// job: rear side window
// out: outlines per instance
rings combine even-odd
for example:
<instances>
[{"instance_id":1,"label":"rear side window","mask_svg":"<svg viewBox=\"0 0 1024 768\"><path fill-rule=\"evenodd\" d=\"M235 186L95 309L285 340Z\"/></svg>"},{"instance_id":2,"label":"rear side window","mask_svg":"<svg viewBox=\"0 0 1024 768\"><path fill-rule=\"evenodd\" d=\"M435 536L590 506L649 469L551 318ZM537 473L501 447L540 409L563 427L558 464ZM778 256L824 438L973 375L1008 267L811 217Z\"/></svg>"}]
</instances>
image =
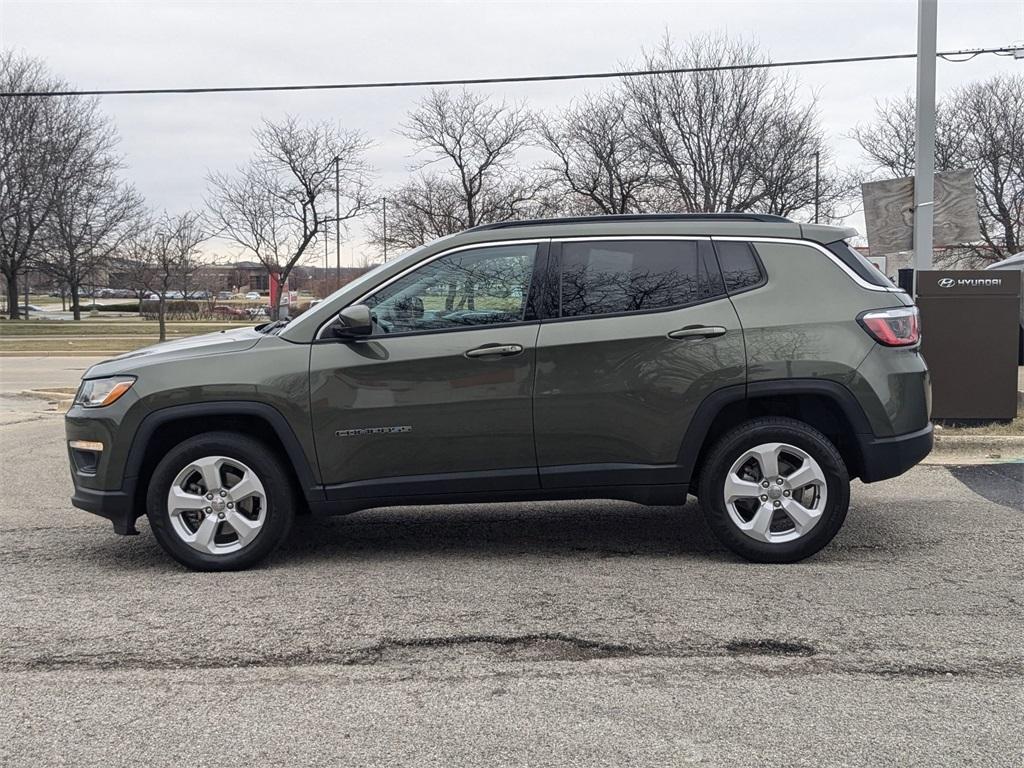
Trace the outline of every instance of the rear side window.
<instances>
[{"instance_id":1,"label":"rear side window","mask_svg":"<svg viewBox=\"0 0 1024 768\"><path fill-rule=\"evenodd\" d=\"M894 287L892 282L868 260L845 241L839 240L824 246L860 277L871 284L882 287L889 288Z\"/></svg>"},{"instance_id":2,"label":"rear side window","mask_svg":"<svg viewBox=\"0 0 1024 768\"><path fill-rule=\"evenodd\" d=\"M568 242L562 243L561 260L561 316L567 317L649 311L683 305L707 298L710 292L721 287L710 282L698 254L698 241L625 241Z\"/></svg>"},{"instance_id":3,"label":"rear side window","mask_svg":"<svg viewBox=\"0 0 1024 768\"><path fill-rule=\"evenodd\" d=\"M765 281L765 276L762 271L759 262L751 245L743 242L715 241L715 247L727 291L731 294L759 286Z\"/></svg>"}]
</instances>

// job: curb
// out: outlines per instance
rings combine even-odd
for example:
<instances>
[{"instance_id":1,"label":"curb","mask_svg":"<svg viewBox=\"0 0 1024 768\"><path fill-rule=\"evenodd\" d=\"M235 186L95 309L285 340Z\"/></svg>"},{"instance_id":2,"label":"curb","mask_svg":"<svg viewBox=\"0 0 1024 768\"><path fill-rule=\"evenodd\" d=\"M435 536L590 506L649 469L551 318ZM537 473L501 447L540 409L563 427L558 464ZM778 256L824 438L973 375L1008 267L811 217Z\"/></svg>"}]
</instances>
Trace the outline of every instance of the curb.
<instances>
[{"instance_id":1,"label":"curb","mask_svg":"<svg viewBox=\"0 0 1024 768\"><path fill-rule=\"evenodd\" d=\"M966 454L976 457L1004 461L1024 461L1024 435L997 436L973 435L942 435L936 437L932 452L922 463L931 464L954 464L962 462Z\"/></svg>"},{"instance_id":2,"label":"curb","mask_svg":"<svg viewBox=\"0 0 1024 768\"><path fill-rule=\"evenodd\" d=\"M74 399L74 393L59 391L35 390L22 390L14 394L13 396L43 400L55 405L60 409L66 410L70 409Z\"/></svg>"},{"instance_id":3,"label":"curb","mask_svg":"<svg viewBox=\"0 0 1024 768\"><path fill-rule=\"evenodd\" d=\"M119 350L71 350L49 351L14 351L0 350L0 358L38 358L42 357L46 358L53 357L101 357L106 359L132 350L121 349Z\"/></svg>"}]
</instances>

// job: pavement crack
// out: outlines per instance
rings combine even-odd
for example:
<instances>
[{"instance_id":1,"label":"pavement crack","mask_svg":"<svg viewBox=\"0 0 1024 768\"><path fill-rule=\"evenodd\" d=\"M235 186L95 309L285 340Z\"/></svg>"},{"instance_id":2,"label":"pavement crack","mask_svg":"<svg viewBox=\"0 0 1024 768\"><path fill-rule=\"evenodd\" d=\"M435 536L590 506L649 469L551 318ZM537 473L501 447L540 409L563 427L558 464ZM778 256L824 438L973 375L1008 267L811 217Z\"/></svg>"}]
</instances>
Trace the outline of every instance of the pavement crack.
<instances>
[{"instance_id":1,"label":"pavement crack","mask_svg":"<svg viewBox=\"0 0 1024 768\"><path fill-rule=\"evenodd\" d=\"M818 652L814 647L806 643L771 639L749 639L745 640L734 640L724 644L724 649L729 653L735 655L791 656L813 656Z\"/></svg>"}]
</instances>

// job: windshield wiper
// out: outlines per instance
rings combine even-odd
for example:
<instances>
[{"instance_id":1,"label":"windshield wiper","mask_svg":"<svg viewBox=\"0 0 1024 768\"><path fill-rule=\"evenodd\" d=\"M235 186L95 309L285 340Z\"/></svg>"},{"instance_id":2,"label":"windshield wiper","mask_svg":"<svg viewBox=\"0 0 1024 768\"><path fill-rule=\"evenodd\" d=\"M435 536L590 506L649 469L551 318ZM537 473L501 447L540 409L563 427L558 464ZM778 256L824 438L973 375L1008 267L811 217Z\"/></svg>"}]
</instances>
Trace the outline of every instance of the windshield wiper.
<instances>
[{"instance_id":1,"label":"windshield wiper","mask_svg":"<svg viewBox=\"0 0 1024 768\"><path fill-rule=\"evenodd\" d=\"M276 320L262 325L256 326L255 330L261 333L268 335L277 331L287 325L290 319Z\"/></svg>"}]
</instances>

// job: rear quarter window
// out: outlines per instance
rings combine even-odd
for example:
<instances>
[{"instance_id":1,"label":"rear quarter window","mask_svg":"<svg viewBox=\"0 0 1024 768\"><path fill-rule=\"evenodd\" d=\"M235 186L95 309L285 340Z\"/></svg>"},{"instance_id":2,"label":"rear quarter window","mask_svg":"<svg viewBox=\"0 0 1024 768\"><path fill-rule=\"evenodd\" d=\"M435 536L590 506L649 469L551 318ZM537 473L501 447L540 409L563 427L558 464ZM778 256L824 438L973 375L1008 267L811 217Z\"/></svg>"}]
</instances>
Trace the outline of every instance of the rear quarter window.
<instances>
[{"instance_id":1,"label":"rear quarter window","mask_svg":"<svg viewBox=\"0 0 1024 768\"><path fill-rule=\"evenodd\" d=\"M845 241L839 240L825 246L831 253L837 257L850 269L861 278L873 285L888 288L895 287L888 277Z\"/></svg>"},{"instance_id":2,"label":"rear quarter window","mask_svg":"<svg viewBox=\"0 0 1024 768\"><path fill-rule=\"evenodd\" d=\"M751 245L744 242L716 241L714 245L725 284L726 291L731 294L754 288L764 284L766 278L759 261Z\"/></svg>"}]
</instances>

